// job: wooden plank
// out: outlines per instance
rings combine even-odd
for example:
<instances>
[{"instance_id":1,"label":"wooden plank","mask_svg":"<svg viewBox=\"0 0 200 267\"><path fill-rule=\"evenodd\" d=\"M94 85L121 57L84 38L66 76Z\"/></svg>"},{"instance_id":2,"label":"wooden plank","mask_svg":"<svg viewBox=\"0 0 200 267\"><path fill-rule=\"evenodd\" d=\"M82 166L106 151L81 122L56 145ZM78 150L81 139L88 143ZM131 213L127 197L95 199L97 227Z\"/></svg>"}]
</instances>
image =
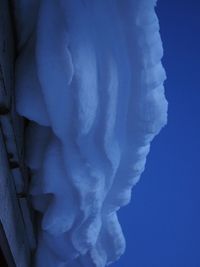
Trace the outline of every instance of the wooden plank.
<instances>
[{"instance_id":1,"label":"wooden plank","mask_svg":"<svg viewBox=\"0 0 200 267\"><path fill-rule=\"evenodd\" d=\"M11 251L10 248L8 241L6 237L6 235L2 224L0 221L0 242L1 258L1 263L2 267L16 267L16 265Z\"/></svg>"},{"instance_id":2,"label":"wooden plank","mask_svg":"<svg viewBox=\"0 0 200 267\"><path fill-rule=\"evenodd\" d=\"M35 246L34 233L32 223L32 218L30 215L30 208L27 199L23 195L26 195L28 178L26 169L23 160L23 120L15 113L14 98L14 46L11 20L8 0L0 0L0 220L1 224L0 233L0 247L9 262L9 267L13 264L17 267L29 267L31 263L31 253ZM20 198L22 194L24 199Z\"/></svg>"},{"instance_id":3,"label":"wooden plank","mask_svg":"<svg viewBox=\"0 0 200 267\"><path fill-rule=\"evenodd\" d=\"M23 222L22 216L19 205L12 178L6 153L5 146L2 134L0 130L0 220L3 226L7 240L14 259L17 267L28 267L30 263L30 253Z\"/></svg>"}]
</instances>

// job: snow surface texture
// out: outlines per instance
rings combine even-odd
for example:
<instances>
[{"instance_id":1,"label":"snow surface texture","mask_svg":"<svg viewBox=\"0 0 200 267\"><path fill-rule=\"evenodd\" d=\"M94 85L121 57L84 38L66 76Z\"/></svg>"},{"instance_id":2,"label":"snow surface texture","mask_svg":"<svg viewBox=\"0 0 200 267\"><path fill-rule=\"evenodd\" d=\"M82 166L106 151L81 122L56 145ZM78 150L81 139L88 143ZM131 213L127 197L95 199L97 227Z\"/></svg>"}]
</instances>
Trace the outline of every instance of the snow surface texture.
<instances>
[{"instance_id":1,"label":"snow surface texture","mask_svg":"<svg viewBox=\"0 0 200 267\"><path fill-rule=\"evenodd\" d=\"M125 240L117 216L118 209L130 201L132 187L136 184L144 168L151 141L165 124L167 119L167 104L164 94L163 82L166 76L161 63L161 58L163 53L158 21L154 8L156 0L51 0L13 0L17 27L18 49L18 57L16 63L16 101L18 113L30 120L26 133L26 159L32 173L30 192L34 208L42 214L39 223L38 244L35 259L35 267L67 267L90 266L103 267L119 258L125 249Z\"/></svg>"}]
</instances>

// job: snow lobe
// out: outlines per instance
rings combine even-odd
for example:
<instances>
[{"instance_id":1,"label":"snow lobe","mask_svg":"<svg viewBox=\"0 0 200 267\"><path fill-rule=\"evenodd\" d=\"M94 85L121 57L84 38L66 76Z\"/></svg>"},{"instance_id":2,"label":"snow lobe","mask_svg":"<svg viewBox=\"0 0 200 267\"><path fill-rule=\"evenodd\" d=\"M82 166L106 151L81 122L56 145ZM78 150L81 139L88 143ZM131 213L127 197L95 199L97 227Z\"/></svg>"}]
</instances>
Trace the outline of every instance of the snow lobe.
<instances>
[{"instance_id":1,"label":"snow lobe","mask_svg":"<svg viewBox=\"0 0 200 267\"><path fill-rule=\"evenodd\" d=\"M117 216L117 210L130 201L132 187L136 184L144 168L151 141L165 124L167 119L167 104L164 94L163 82L166 76L160 61L163 53L159 32L159 24L154 10L155 0L98 1L64 0L51 1L47 0L14 1L18 36L18 57L16 63L16 103L18 112L30 121L26 131L26 160L32 175L30 190L33 206L38 212L38 245L35 257L35 267L63 267L90 266L103 267L119 258L125 248L125 241Z\"/></svg>"}]
</instances>

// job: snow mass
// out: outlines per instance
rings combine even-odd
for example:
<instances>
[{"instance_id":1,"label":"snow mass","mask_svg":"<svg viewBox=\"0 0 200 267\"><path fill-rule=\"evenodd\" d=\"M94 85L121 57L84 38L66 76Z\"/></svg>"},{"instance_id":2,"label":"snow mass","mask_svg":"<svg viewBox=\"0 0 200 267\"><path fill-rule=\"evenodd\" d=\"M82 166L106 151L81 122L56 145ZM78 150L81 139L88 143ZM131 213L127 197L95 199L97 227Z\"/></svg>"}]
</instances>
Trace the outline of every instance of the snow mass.
<instances>
[{"instance_id":1,"label":"snow mass","mask_svg":"<svg viewBox=\"0 0 200 267\"><path fill-rule=\"evenodd\" d=\"M138 181L144 169L147 155L150 148L150 143L167 121L167 102L164 95L163 83L166 77L161 61L163 51L159 31L159 25L155 10L156 0L12 0L15 10L15 18L17 37L16 81L15 88L17 112L29 120L26 130L26 162L31 171L30 195L34 209L38 212L38 243L34 261L34 267L103 267L115 261L125 252L125 241L116 212L130 201L132 188Z\"/></svg>"}]
</instances>

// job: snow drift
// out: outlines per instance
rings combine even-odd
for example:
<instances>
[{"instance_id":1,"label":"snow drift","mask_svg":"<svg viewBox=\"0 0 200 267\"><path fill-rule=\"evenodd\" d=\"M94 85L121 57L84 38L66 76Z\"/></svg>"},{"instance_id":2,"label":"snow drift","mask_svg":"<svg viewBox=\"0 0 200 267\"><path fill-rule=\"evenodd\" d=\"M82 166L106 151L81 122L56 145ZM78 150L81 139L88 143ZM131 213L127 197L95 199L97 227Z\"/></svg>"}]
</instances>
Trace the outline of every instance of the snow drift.
<instances>
[{"instance_id":1,"label":"snow drift","mask_svg":"<svg viewBox=\"0 0 200 267\"><path fill-rule=\"evenodd\" d=\"M163 52L159 32L158 20L154 8L156 0L95 0L51 0L13 0L17 30L17 46L18 56L16 62L16 103L19 114L30 120L26 132L26 160L32 175L30 190L33 206L38 212L38 245L35 257L35 267L63 267L90 266L103 267L119 258L125 248L125 241L117 216L117 210L130 201L131 191L144 169L151 142L154 137L166 123L167 113L167 104L164 94L163 82L166 78L161 62Z\"/></svg>"}]
</instances>

